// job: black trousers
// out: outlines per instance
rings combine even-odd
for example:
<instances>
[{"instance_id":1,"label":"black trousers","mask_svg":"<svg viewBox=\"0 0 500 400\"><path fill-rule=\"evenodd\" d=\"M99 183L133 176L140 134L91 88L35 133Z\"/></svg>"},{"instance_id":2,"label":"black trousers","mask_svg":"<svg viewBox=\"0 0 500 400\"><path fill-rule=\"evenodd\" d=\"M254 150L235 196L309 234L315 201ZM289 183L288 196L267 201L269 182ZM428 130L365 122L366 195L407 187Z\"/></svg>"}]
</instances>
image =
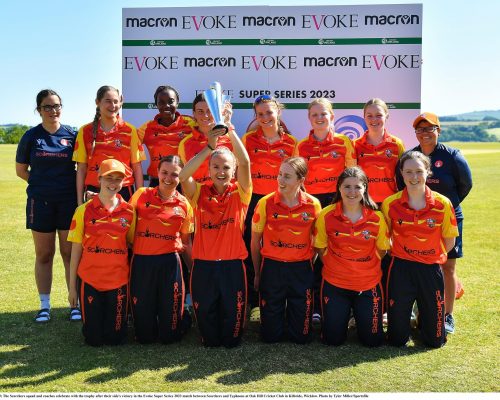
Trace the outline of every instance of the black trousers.
<instances>
[{"instance_id":1,"label":"black trousers","mask_svg":"<svg viewBox=\"0 0 500 400\"><path fill-rule=\"evenodd\" d=\"M191 275L191 294L197 323L202 337L202 341L205 346L214 347L218 346L233 347L240 343L244 328L247 299L247 287L245 267L243 261L238 259L234 260L210 261L195 259Z\"/></svg>"},{"instance_id":2,"label":"black trousers","mask_svg":"<svg viewBox=\"0 0 500 400\"><path fill-rule=\"evenodd\" d=\"M179 255L174 253L157 255L134 255L131 268L130 289L131 306L134 323L136 340L141 343L151 343L159 340L164 343L171 343L181 339L183 331L182 321L184 302L184 284Z\"/></svg>"},{"instance_id":3,"label":"black trousers","mask_svg":"<svg viewBox=\"0 0 500 400\"><path fill-rule=\"evenodd\" d=\"M444 306L444 285L443 274L439 264L425 264L393 257L388 276L388 337L390 345L403 346L408 342L410 334L410 321L413 304L416 300L419 311L419 325L423 342L428 346L436 348L443 346L446 341L444 322L445 311Z\"/></svg>"},{"instance_id":4,"label":"black trousers","mask_svg":"<svg viewBox=\"0 0 500 400\"><path fill-rule=\"evenodd\" d=\"M310 260L295 262L285 262L264 258L262 263L259 288L261 325L261 336L263 341L271 343L280 341L285 338L285 322L287 326L288 339L293 342L302 344L308 342L311 336L311 327L313 308L313 290L314 274Z\"/></svg>"},{"instance_id":5,"label":"black trousers","mask_svg":"<svg viewBox=\"0 0 500 400\"><path fill-rule=\"evenodd\" d=\"M128 309L127 284L113 290L99 291L89 284L78 279L78 290L82 315L83 326L82 330L86 343L93 346L99 346L104 344L111 345L116 345L121 344L125 341L127 333L127 319Z\"/></svg>"},{"instance_id":6,"label":"black trousers","mask_svg":"<svg viewBox=\"0 0 500 400\"><path fill-rule=\"evenodd\" d=\"M348 325L352 310L355 318L358 336L361 343L366 346L373 347L381 345L384 339L382 323L383 303L382 289L380 283L368 290L360 292L341 288L333 285L323 279L321 292L322 304L322 339L324 343L331 345L340 345L344 343L347 337Z\"/></svg>"}]
</instances>

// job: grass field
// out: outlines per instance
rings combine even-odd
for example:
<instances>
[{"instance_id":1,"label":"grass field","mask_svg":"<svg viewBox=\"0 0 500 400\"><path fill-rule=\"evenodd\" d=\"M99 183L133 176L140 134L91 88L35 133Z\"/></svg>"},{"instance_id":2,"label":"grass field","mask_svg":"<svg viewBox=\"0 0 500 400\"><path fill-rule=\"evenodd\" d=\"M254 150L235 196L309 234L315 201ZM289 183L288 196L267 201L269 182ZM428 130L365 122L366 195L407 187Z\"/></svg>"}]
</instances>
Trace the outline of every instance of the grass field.
<instances>
[{"instance_id":1,"label":"grass field","mask_svg":"<svg viewBox=\"0 0 500 400\"><path fill-rule=\"evenodd\" d=\"M0 227L0 392L121 392L181 392L185 391L208 392L481 392L499 392L499 316L500 304L498 247L500 234L498 216L500 212L500 143L451 143L462 149L473 170L474 188L463 205L465 217L464 241L465 258L459 261L458 270L467 292L456 304L457 332L442 349L430 350L423 347L417 340L407 349L397 349L386 346L376 349L367 349L360 346L353 335L346 345L336 348L324 346L316 340L310 345L302 346L287 344L266 345L259 342L257 324L248 324L243 345L235 349L206 349L200 346L196 328L192 329L181 343L167 346L157 345L142 346L129 339L129 344L119 347L92 348L83 344L80 325L67 322L66 294L62 264L58 258L54 267L55 271L52 300L54 310L52 322L42 327L31 322L39 303L33 275L34 253L30 232L24 229L25 185L14 173L15 145L0 145L0 216L2 223Z\"/></svg>"}]
</instances>

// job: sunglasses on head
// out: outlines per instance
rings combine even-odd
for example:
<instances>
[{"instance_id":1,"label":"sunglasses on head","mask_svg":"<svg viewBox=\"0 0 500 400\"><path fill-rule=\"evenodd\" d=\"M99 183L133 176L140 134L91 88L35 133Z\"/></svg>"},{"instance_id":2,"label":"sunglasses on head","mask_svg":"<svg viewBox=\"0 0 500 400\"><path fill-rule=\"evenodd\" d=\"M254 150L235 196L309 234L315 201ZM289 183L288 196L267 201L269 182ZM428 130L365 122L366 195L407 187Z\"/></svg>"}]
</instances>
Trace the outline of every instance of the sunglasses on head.
<instances>
[{"instance_id":1,"label":"sunglasses on head","mask_svg":"<svg viewBox=\"0 0 500 400\"><path fill-rule=\"evenodd\" d=\"M274 97L266 94L267 95L261 95L256 98L254 102L254 104L257 104L263 101L275 101Z\"/></svg>"}]
</instances>

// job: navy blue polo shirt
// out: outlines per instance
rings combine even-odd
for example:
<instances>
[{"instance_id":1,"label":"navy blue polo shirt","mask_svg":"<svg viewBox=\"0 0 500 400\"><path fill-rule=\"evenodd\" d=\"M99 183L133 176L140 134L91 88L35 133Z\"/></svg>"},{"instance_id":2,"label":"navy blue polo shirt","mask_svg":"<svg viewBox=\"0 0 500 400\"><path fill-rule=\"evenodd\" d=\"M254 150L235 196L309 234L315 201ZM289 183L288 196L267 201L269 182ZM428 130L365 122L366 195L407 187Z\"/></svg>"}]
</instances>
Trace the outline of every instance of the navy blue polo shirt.
<instances>
[{"instance_id":1,"label":"navy blue polo shirt","mask_svg":"<svg viewBox=\"0 0 500 400\"><path fill-rule=\"evenodd\" d=\"M76 139L76 132L70 127L66 125L61 125L57 132L51 134L40 124L25 132L18 145L16 155L16 163L29 164L30 170L27 191L28 196L43 200L63 200L76 197L76 175L75 164L72 160L73 151Z\"/></svg>"},{"instance_id":2,"label":"navy blue polo shirt","mask_svg":"<svg viewBox=\"0 0 500 400\"><path fill-rule=\"evenodd\" d=\"M470 168L467 162L459 150L450 147L438 142L434 150L429 156L431 160L431 164L432 176L428 178L426 183L429 188L445 196L451 201L454 208L457 219L464 219L460 205L472 188L472 176ZM400 190L405 186L400 170L399 163L396 171L397 183ZM419 145L411 150L415 151L422 152L421 147Z\"/></svg>"}]
</instances>

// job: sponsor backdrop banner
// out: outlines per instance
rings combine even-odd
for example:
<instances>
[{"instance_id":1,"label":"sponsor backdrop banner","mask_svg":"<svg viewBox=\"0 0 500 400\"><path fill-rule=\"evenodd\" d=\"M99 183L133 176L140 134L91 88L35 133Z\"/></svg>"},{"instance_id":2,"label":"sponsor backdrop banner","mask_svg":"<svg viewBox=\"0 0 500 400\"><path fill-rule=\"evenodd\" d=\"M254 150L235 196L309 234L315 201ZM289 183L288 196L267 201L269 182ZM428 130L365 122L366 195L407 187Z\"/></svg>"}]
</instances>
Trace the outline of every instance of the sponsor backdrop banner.
<instances>
[{"instance_id":1,"label":"sponsor backdrop banner","mask_svg":"<svg viewBox=\"0 0 500 400\"><path fill-rule=\"evenodd\" d=\"M389 132L403 139L408 148L416 143L411 124L420 111L421 92L422 4L396 5L274 7L270 6L242 7L162 8L123 8L123 67L124 118L137 126L153 118L156 113L153 96L158 85L170 85L179 90L181 97L180 112L191 115L191 104L196 94L208 88L211 82L219 80L225 93L231 95L234 110L233 121L239 135L243 134L253 118L252 102L259 94L271 94L287 105L282 118L296 138L304 138L310 129L307 113L307 104L316 97L327 97L334 105L336 131L355 139L365 131L362 109L365 102L372 97L382 98L390 106Z\"/></svg>"}]
</instances>

